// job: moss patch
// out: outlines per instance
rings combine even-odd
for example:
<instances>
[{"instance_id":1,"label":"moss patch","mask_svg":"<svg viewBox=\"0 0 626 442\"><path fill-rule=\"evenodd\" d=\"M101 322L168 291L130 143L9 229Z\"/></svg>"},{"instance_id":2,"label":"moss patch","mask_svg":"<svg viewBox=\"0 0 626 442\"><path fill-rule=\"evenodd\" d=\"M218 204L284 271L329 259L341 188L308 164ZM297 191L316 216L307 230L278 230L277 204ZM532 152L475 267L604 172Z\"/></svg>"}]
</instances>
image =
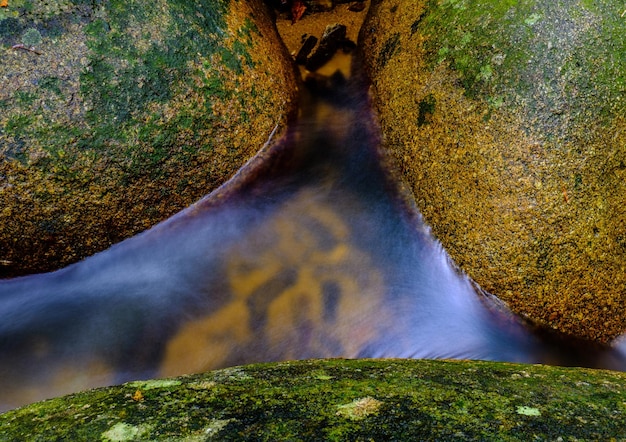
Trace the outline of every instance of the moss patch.
<instances>
[{"instance_id":1,"label":"moss patch","mask_svg":"<svg viewBox=\"0 0 626 442\"><path fill-rule=\"evenodd\" d=\"M593 439L608 439L621 436L626 425L626 394L621 387L626 379L623 373L579 369L486 362L456 362L413 360L326 360L254 365L179 378L179 383L143 391L144 400L135 400L136 383L90 391L47 401L3 414L0 419L0 440L21 440L26 434L32 440L196 440L370 440L462 439L466 440ZM328 373L333 379L319 379L319 372Z\"/></svg>"}]
</instances>

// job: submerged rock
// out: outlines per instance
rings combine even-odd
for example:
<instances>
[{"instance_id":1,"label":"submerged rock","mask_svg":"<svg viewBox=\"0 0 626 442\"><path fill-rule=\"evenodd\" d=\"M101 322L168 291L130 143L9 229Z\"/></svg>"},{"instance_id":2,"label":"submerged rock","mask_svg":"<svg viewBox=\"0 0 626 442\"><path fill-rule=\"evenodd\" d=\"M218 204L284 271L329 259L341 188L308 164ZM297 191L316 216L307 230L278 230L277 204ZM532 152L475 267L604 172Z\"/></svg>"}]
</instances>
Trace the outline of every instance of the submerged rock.
<instances>
[{"instance_id":1,"label":"submerged rock","mask_svg":"<svg viewBox=\"0 0 626 442\"><path fill-rule=\"evenodd\" d=\"M295 110L297 90L294 69L262 1L205 0L192 2L179 0L90 2L67 0L44 2L13 0L0 11L0 82L0 277L52 270L70 264L143 230L177 212L226 181L242 165L263 145L274 127L285 123L288 114Z\"/></svg>"},{"instance_id":2,"label":"submerged rock","mask_svg":"<svg viewBox=\"0 0 626 442\"><path fill-rule=\"evenodd\" d=\"M626 327L626 111L626 40L623 2L607 1L595 3L566 0L557 2L447 1L395 1L375 0L362 34L366 64L373 81L386 147L403 178L410 184L421 212L456 263L486 290L505 300L519 314L576 336L606 341L622 333Z\"/></svg>"},{"instance_id":3,"label":"submerged rock","mask_svg":"<svg viewBox=\"0 0 626 442\"><path fill-rule=\"evenodd\" d=\"M243 366L168 380L138 381L114 387L98 389L38 403L0 415L0 440L238 440L337 440L552 440L605 440L622 436L626 423L623 411L626 395L622 387L626 379L623 373L582 369L488 362L454 362L419 360L319 360Z\"/></svg>"}]
</instances>

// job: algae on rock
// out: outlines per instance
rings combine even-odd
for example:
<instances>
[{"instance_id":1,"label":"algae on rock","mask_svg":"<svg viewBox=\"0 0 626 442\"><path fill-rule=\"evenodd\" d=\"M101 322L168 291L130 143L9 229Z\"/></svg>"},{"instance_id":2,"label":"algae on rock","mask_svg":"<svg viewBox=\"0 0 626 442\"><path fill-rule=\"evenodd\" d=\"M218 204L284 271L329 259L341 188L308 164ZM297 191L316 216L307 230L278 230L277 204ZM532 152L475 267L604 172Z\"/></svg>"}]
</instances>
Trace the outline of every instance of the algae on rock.
<instances>
[{"instance_id":1,"label":"algae on rock","mask_svg":"<svg viewBox=\"0 0 626 442\"><path fill-rule=\"evenodd\" d=\"M554 2L374 0L362 37L367 68L372 80L387 151L401 176L410 184L422 214L455 262L484 289L506 301L515 312L566 333L602 341L610 340L626 329L626 51L622 1L591 2L572 0Z\"/></svg>"},{"instance_id":2,"label":"algae on rock","mask_svg":"<svg viewBox=\"0 0 626 442\"><path fill-rule=\"evenodd\" d=\"M147 228L182 209L220 185L258 151L276 125L284 125L289 114L295 111L297 91L294 69L263 1L223 0L184 1L180 0L87 2L76 0L39 1L11 0L8 7L0 9L0 48L2 52L0 100L0 277L53 270L83 258Z\"/></svg>"},{"instance_id":3,"label":"algae on rock","mask_svg":"<svg viewBox=\"0 0 626 442\"><path fill-rule=\"evenodd\" d=\"M0 415L0 440L203 440L266 440L270 441L295 440L491 440L520 441L535 440L606 440L623 436L626 429L626 394L623 388L626 374L606 371L490 362L407 360L319 360L250 365L177 378L175 382L137 382L80 393L34 404Z\"/></svg>"}]
</instances>

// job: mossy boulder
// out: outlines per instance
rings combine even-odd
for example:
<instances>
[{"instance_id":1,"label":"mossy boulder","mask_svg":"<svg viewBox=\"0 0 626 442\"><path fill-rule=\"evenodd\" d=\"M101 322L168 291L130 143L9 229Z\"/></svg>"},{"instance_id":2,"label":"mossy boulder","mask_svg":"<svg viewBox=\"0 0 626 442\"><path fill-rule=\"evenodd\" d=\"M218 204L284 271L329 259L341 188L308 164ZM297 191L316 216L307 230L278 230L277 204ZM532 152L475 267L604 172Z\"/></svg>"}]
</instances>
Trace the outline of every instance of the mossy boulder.
<instances>
[{"instance_id":1,"label":"mossy boulder","mask_svg":"<svg viewBox=\"0 0 626 442\"><path fill-rule=\"evenodd\" d=\"M569 1L375 0L362 33L367 68L372 80L387 151L400 175L409 183L424 217L455 262L485 290L505 300L515 312L567 333L606 342L626 330L626 61L626 39L623 1Z\"/></svg>"},{"instance_id":2,"label":"mossy boulder","mask_svg":"<svg viewBox=\"0 0 626 442\"><path fill-rule=\"evenodd\" d=\"M347 441L352 440L606 440L623 437L626 427L626 393L623 388L626 374L608 371L489 362L408 360L319 360L243 366L174 379L132 382L119 386L93 390L38 403L0 415L0 440L95 440L116 441L139 440L238 440L301 440Z\"/></svg>"},{"instance_id":3,"label":"mossy boulder","mask_svg":"<svg viewBox=\"0 0 626 442\"><path fill-rule=\"evenodd\" d=\"M223 183L262 146L275 126L284 124L296 105L295 71L263 1L211 0L102 1L62 0L46 1L10 0L7 8L0 8L0 82L0 277L52 270L67 265L145 229L175 213Z\"/></svg>"}]
</instances>

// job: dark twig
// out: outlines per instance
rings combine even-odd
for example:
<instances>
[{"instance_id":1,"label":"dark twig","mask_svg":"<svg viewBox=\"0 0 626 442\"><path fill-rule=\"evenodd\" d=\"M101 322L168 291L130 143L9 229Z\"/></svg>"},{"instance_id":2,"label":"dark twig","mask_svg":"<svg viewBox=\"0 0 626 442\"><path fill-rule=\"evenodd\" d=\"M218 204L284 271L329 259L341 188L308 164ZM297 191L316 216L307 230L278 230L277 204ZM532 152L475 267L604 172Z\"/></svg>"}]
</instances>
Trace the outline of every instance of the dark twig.
<instances>
[{"instance_id":1,"label":"dark twig","mask_svg":"<svg viewBox=\"0 0 626 442\"><path fill-rule=\"evenodd\" d=\"M37 50L33 47L29 47L24 45L25 44L17 44L12 46L12 49L17 50L19 49L27 51L40 55L43 53Z\"/></svg>"}]
</instances>

